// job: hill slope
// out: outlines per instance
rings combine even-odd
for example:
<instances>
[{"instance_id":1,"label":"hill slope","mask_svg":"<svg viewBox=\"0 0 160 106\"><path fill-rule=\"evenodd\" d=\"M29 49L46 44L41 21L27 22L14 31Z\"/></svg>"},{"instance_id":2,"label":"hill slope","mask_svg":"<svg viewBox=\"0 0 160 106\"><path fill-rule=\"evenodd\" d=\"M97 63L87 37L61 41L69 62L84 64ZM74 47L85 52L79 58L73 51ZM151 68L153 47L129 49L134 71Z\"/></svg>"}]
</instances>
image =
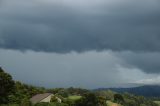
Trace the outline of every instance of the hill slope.
<instances>
[{"instance_id":1,"label":"hill slope","mask_svg":"<svg viewBox=\"0 0 160 106\"><path fill-rule=\"evenodd\" d=\"M156 85L148 85L144 86L130 88L100 88L95 90L110 90L121 93L127 92L130 93L137 95L141 95L147 97L160 97L160 86Z\"/></svg>"}]
</instances>

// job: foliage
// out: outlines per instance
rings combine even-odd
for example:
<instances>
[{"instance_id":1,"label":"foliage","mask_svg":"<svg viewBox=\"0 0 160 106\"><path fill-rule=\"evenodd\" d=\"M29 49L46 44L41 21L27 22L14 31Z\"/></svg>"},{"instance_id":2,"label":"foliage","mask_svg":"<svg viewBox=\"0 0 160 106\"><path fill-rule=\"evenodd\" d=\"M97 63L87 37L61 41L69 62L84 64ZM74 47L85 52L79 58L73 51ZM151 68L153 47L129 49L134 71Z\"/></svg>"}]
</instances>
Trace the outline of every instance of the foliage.
<instances>
[{"instance_id":1,"label":"foliage","mask_svg":"<svg viewBox=\"0 0 160 106\"><path fill-rule=\"evenodd\" d=\"M75 101L74 101L70 99L66 98L65 100L64 98L62 102L69 105L70 106L75 106Z\"/></svg>"},{"instance_id":2,"label":"foliage","mask_svg":"<svg viewBox=\"0 0 160 106\"><path fill-rule=\"evenodd\" d=\"M52 102L58 102L57 98L54 96L52 96L51 101Z\"/></svg>"},{"instance_id":3,"label":"foliage","mask_svg":"<svg viewBox=\"0 0 160 106\"><path fill-rule=\"evenodd\" d=\"M21 105L22 106L31 106L32 105L30 101L26 98L24 98L23 100L22 98Z\"/></svg>"},{"instance_id":4,"label":"foliage","mask_svg":"<svg viewBox=\"0 0 160 106\"><path fill-rule=\"evenodd\" d=\"M156 98L154 97L159 98L160 96L160 92L159 88L160 90L160 85L146 85L137 87L125 88L105 88L95 89L99 91L102 90L111 90L119 93L123 93L127 92L135 95L140 95L145 97L149 97Z\"/></svg>"},{"instance_id":5,"label":"foliage","mask_svg":"<svg viewBox=\"0 0 160 106\"><path fill-rule=\"evenodd\" d=\"M63 89L64 90L59 90L57 94L62 96L63 97L68 97L69 96L69 92L67 90Z\"/></svg>"},{"instance_id":6,"label":"foliage","mask_svg":"<svg viewBox=\"0 0 160 106\"><path fill-rule=\"evenodd\" d=\"M58 103L52 102L54 103L50 103L40 102L42 103L38 103L33 106L70 106L68 104L62 103Z\"/></svg>"},{"instance_id":7,"label":"foliage","mask_svg":"<svg viewBox=\"0 0 160 106\"><path fill-rule=\"evenodd\" d=\"M9 74L4 72L4 71L0 66L0 103L7 103L8 101L8 95L12 93L14 90L14 81L12 80L12 76Z\"/></svg>"},{"instance_id":8,"label":"foliage","mask_svg":"<svg viewBox=\"0 0 160 106\"><path fill-rule=\"evenodd\" d=\"M70 106L68 104L62 103L49 103L49 105L47 106Z\"/></svg>"},{"instance_id":9,"label":"foliage","mask_svg":"<svg viewBox=\"0 0 160 106\"><path fill-rule=\"evenodd\" d=\"M41 93L49 92L55 94L55 97L52 97L51 102L53 103L38 103L34 106L104 106L108 105L108 106L112 105L119 106L159 106L160 102L159 103L160 98L158 97L146 98L142 96L136 96L132 94L127 93L117 94L117 93L110 90L104 91L106 90L100 91L91 91L79 88L73 88L73 87L65 89L66 88L56 88L47 90L44 88L36 87L18 82L13 81L11 75L10 76L7 72L6 74L0 67L0 106L32 106L29 100L33 95ZM62 101L62 103L58 103L56 97L60 98ZM1 105L5 103L7 105ZM107 100L107 104L106 102Z\"/></svg>"},{"instance_id":10,"label":"foliage","mask_svg":"<svg viewBox=\"0 0 160 106\"><path fill-rule=\"evenodd\" d=\"M96 96L100 96L106 98L106 100L110 100L113 101L114 99L114 94L115 94L117 93L110 90L105 90L107 91L103 90L102 91L98 91L94 92L96 93Z\"/></svg>"},{"instance_id":11,"label":"foliage","mask_svg":"<svg viewBox=\"0 0 160 106\"><path fill-rule=\"evenodd\" d=\"M76 101L76 106L98 106L98 99L94 93L87 93L83 95L82 98Z\"/></svg>"},{"instance_id":12,"label":"foliage","mask_svg":"<svg viewBox=\"0 0 160 106\"><path fill-rule=\"evenodd\" d=\"M88 92L89 92L89 91L85 89L77 88L75 88L71 87L66 89L64 88L57 88L49 89L46 91L51 93L60 95L64 97L67 97L71 95L82 95Z\"/></svg>"},{"instance_id":13,"label":"foliage","mask_svg":"<svg viewBox=\"0 0 160 106\"><path fill-rule=\"evenodd\" d=\"M160 106L160 101L154 101L154 103L155 103L159 106Z\"/></svg>"},{"instance_id":14,"label":"foliage","mask_svg":"<svg viewBox=\"0 0 160 106\"><path fill-rule=\"evenodd\" d=\"M89 92L90 91L85 89L79 88L75 88L71 87L67 89L66 89L69 93L71 95L83 95Z\"/></svg>"},{"instance_id":15,"label":"foliage","mask_svg":"<svg viewBox=\"0 0 160 106\"><path fill-rule=\"evenodd\" d=\"M109 101L105 102L107 103L107 106L122 106L122 105Z\"/></svg>"},{"instance_id":16,"label":"foliage","mask_svg":"<svg viewBox=\"0 0 160 106\"><path fill-rule=\"evenodd\" d=\"M48 92L55 94L58 94L59 91L64 90L64 88L53 88L51 89L47 89L47 93Z\"/></svg>"},{"instance_id":17,"label":"foliage","mask_svg":"<svg viewBox=\"0 0 160 106\"><path fill-rule=\"evenodd\" d=\"M158 106L158 105L148 98L146 98L142 96L136 96L132 94L126 93L124 93L123 96L125 98L123 103L124 105L125 106Z\"/></svg>"},{"instance_id":18,"label":"foliage","mask_svg":"<svg viewBox=\"0 0 160 106\"><path fill-rule=\"evenodd\" d=\"M8 105L4 104L0 104L0 106L21 106L17 104L6 104Z\"/></svg>"},{"instance_id":19,"label":"foliage","mask_svg":"<svg viewBox=\"0 0 160 106\"><path fill-rule=\"evenodd\" d=\"M69 96L68 99L74 100L78 100L81 99L82 96L72 95L73 96Z\"/></svg>"},{"instance_id":20,"label":"foliage","mask_svg":"<svg viewBox=\"0 0 160 106\"><path fill-rule=\"evenodd\" d=\"M41 102L34 105L35 106L49 106L49 103L43 102Z\"/></svg>"},{"instance_id":21,"label":"foliage","mask_svg":"<svg viewBox=\"0 0 160 106\"><path fill-rule=\"evenodd\" d=\"M68 98L62 99L62 102L68 104L70 106L74 106L76 102L82 98L82 96L74 95L70 96L66 97Z\"/></svg>"},{"instance_id":22,"label":"foliage","mask_svg":"<svg viewBox=\"0 0 160 106\"><path fill-rule=\"evenodd\" d=\"M13 94L9 95L9 102L12 103L20 104L23 99L26 98L29 100L33 95L40 93L44 93L45 91L45 89L43 88L36 87L29 85L27 85L17 81L15 84L15 90Z\"/></svg>"},{"instance_id":23,"label":"foliage","mask_svg":"<svg viewBox=\"0 0 160 106\"><path fill-rule=\"evenodd\" d=\"M98 106L107 106L106 102L106 98L105 98L101 96L99 96L98 99Z\"/></svg>"},{"instance_id":24,"label":"foliage","mask_svg":"<svg viewBox=\"0 0 160 106\"><path fill-rule=\"evenodd\" d=\"M118 103L123 103L124 101L124 99L122 95L120 94L115 94L114 97L114 101Z\"/></svg>"},{"instance_id":25,"label":"foliage","mask_svg":"<svg viewBox=\"0 0 160 106\"><path fill-rule=\"evenodd\" d=\"M52 102L56 102L57 104L58 100L56 96L52 96L51 101Z\"/></svg>"}]
</instances>

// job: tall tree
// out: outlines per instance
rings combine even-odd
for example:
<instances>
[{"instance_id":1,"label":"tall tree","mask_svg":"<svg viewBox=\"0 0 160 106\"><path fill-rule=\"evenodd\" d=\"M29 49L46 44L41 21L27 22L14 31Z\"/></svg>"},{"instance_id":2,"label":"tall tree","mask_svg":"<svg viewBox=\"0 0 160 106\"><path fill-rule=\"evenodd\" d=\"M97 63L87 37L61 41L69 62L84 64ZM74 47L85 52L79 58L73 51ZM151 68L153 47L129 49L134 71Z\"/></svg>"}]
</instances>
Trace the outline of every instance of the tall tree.
<instances>
[{"instance_id":1,"label":"tall tree","mask_svg":"<svg viewBox=\"0 0 160 106\"><path fill-rule=\"evenodd\" d=\"M11 75L5 72L4 71L0 66L0 103L7 103L8 101L8 96L13 90L14 92L14 84L15 84L13 80Z\"/></svg>"}]
</instances>

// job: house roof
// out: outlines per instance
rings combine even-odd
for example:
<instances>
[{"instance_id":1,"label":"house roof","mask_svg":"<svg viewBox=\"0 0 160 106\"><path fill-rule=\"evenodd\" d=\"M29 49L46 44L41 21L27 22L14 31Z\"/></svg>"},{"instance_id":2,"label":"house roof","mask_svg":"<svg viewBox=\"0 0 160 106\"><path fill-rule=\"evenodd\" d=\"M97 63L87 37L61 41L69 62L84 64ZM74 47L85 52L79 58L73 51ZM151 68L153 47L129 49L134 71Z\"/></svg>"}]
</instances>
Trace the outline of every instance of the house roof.
<instances>
[{"instance_id":1,"label":"house roof","mask_svg":"<svg viewBox=\"0 0 160 106\"><path fill-rule=\"evenodd\" d=\"M49 96L54 94L50 93L45 93L43 94L38 94L32 97L30 100L32 103L37 103Z\"/></svg>"}]
</instances>

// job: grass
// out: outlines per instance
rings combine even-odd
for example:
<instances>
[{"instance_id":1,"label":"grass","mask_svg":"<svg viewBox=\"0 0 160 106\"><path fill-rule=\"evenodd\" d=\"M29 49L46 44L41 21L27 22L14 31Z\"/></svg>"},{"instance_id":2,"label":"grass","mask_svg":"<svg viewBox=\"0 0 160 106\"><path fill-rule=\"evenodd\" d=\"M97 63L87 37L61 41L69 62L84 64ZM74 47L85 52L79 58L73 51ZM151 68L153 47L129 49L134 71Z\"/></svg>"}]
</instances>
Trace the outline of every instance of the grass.
<instances>
[{"instance_id":1,"label":"grass","mask_svg":"<svg viewBox=\"0 0 160 106\"><path fill-rule=\"evenodd\" d=\"M115 103L114 103L110 101L105 102L107 103L107 106L122 106L122 105Z\"/></svg>"},{"instance_id":2,"label":"grass","mask_svg":"<svg viewBox=\"0 0 160 106\"><path fill-rule=\"evenodd\" d=\"M73 95L71 96L69 96L68 99L73 100L78 100L82 97L81 96Z\"/></svg>"}]
</instances>

